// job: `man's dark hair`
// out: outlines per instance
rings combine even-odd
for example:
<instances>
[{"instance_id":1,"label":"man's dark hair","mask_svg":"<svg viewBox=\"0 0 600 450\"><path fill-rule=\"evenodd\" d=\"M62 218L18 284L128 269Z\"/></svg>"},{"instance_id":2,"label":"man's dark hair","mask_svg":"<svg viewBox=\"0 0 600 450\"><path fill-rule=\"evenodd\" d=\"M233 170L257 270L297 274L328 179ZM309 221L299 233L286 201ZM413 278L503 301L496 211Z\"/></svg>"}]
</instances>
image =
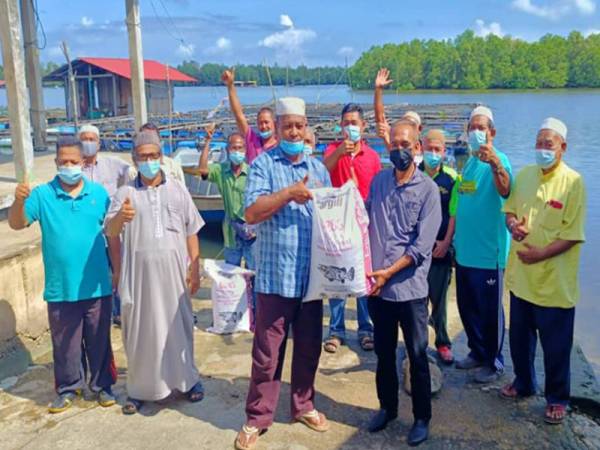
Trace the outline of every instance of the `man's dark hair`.
<instances>
[{"instance_id":1,"label":"man's dark hair","mask_svg":"<svg viewBox=\"0 0 600 450\"><path fill-rule=\"evenodd\" d=\"M272 108L270 107L261 107L257 113L257 118L261 113L266 112L270 113L272 118L275 118L275 114Z\"/></svg>"},{"instance_id":2,"label":"man's dark hair","mask_svg":"<svg viewBox=\"0 0 600 450\"><path fill-rule=\"evenodd\" d=\"M72 135L64 135L66 136L61 136L57 139L56 146L56 154L61 148L66 147L77 147L81 152L82 148L82 144L80 140L76 136Z\"/></svg>"},{"instance_id":3,"label":"man's dark hair","mask_svg":"<svg viewBox=\"0 0 600 450\"><path fill-rule=\"evenodd\" d=\"M349 113L358 112L361 119L363 119L363 111L362 107L358 104L354 103L347 103L342 110L342 115L341 113L342 119L345 114Z\"/></svg>"}]
</instances>

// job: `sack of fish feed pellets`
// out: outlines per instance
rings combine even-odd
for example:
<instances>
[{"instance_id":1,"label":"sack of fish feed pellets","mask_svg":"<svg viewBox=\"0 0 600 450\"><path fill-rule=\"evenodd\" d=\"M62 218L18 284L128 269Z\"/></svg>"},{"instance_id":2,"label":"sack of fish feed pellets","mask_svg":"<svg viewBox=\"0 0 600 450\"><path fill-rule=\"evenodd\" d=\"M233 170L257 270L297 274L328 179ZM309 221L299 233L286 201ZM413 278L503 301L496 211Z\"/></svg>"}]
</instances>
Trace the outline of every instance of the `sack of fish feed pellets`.
<instances>
[{"instance_id":1,"label":"sack of fish feed pellets","mask_svg":"<svg viewBox=\"0 0 600 450\"><path fill-rule=\"evenodd\" d=\"M251 313L249 306L249 301L252 297L251 278L255 272L220 261L208 259L204 261L204 270L212 281L211 290L213 325L206 330L216 334L227 334L250 331Z\"/></svg>"},{"instance_id":2,"label":"sack of fish feed pellets","mask_svg":"<svg viewBox=\"0 0 600 450\"><path fill-rule=\"evenodd\" d=\"M360 297L368 294L372 285L366 274L371 272L371 254L368 233L369 218L361 196L353 181L349 181L340 188L323 188L311 190L314 198L312 225L311 262L309 282L304 302L324 298L344 298L348 296Z\"/></svg>"}]
</instances>

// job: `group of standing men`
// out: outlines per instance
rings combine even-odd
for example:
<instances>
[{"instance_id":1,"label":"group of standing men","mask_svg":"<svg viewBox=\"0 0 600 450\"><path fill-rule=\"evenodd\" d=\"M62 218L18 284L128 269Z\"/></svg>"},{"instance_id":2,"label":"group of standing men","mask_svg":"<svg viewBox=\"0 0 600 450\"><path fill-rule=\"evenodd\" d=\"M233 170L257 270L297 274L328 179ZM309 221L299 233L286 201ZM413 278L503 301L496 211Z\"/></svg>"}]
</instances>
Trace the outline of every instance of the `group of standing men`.
<instances>
[{"instance_id":1,"label":"group of standing men","mask_svg":"<svg viewBox=\"0 0 600 450\"><path fill-rule=\"evenodd\" d=\"M431 415L431 387L427 351L429 322L435 327L437 355L447 364L454 360L446 327L446 296L454 260L456 264L457 303L471 353L455 364L460 369L477 369L475 381L487 384L503 374L502 344L504 338L503 279L508 253L507 285L511 293L510 343L516 378L500 392L507 398L532 395L536 389L533 361L538 332L544 351L547 407L544 420L558 424L564 419L569 398L569 357L573 336L574 308L578 298L577 272L585 209L585 191L581 177L561 160L567 148L567 128L561 121L549 117L541 125L531 157L536 160L514 179L508 158L493 145L496 132L492 111L484 106L473 109L468 124L469 156L460 177L444 163L446 139L442 130L429 130L423 135L419 115L410 112L390 127L385 118L382 91L391 81L385 68L378 73L375 90L377 130L388 148L392 168L382 169L378 154L362 139L366 125L361 107L350 103L342 111L341 122L344 138L325 149L323 163L311 156L316 139L308 127L304 101L288 96L277 101L275 111L265 107L257 113L257 132L248 124L235 90L233 71L222 74L239 131L228 138L226 163L208 164L210 131L197 168L189 170L218 184L227 214L224 229L226 262L255 269L255 326L250 384L246 405L246 421L234 443L239 450L253 449L260 435L271 426L278 400L287 338L291 327L294 345L291 381L291 417L319 433L329 430L329 421L314 406L314 382L322 345L323 300L303 299L308 282L313 207L311 189L355 181L369 212L374 288L368 297L357 299L360 346L377 354L376 384L380 407L368 427L371 432L381 431L398 415L397 342L400 325L409 359L414 422L406 441L412 446L427 440ZM8 217L15 230L40 221L46 278L45 292L53 341L58 396L49 409L54 413L66 409L86 382L86 365L91 372L90 385L104 407L116 403L110 388L116 376L110 343L110 307L113 290L118 290L122 304L123 338L128 359L127 400L122 411L134 414L144 402L164 398L173 390L185 391L191 401L201 400L204 393L194 361L190 296L199 286L199 252L197 234L203 223L184 185L166 172L157 131L147 128L136 136L132 155L137 175L128 177L124 166L100 162L87 139L60 139L56 150L57 178L31 191L27 183L20 184ZM344 317L345 299L330 299L331 321L324 349L334 353L345 340ZM112 264L112 287L107 253Z\"/></svg>"}]
</instances>

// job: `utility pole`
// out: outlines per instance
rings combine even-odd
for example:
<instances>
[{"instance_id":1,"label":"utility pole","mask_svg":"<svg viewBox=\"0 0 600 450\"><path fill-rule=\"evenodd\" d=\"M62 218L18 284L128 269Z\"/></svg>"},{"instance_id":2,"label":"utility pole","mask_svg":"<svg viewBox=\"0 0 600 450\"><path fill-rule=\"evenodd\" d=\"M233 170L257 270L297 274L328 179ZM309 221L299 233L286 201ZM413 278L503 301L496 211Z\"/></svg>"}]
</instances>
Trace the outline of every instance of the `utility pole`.
<instances>
[{"instance_id":1,"label":"utility pole","mask_svg":"<svg viewBox=\"0 0 600 450\"><path fill-rule=\"evenodd\" d=\"M139 0L126 0L126 20L128 32L129 52L131 75L132 97L136 132L147 120L147 114L144 73L141 31Z\"/></svg>"},{"instance_id":2,"label":"utility pole","mask_svg":"<svg viewBox=\"0 0 600 450\"><path fill-rule=\"evenodd\" d=\"M69 54L69 50L66 41L62 41L61 48L66 59L68 68L68 78L70 106L71 107L72 117L76 131L79 127L79 124L77 94L76 82L72 67L71 60Z\"/></svg>"},{"instance_id":3,"label":"utility pole","mask_svg":"<svg viewBox=\"0 0 600 450\"><path fill-rule=\"evenodd\" d=\"M169 148L171 153L174 153L172 133L172 120L173 114L172 99L171 88L170 77L169 66L167 63L166 68L167 87L168 103L168 110L169 132Z\"/></svg>"},{"instance_id":4,"label":"utility pole","mask_svg":"<svg viewBox=\"0 0 600 450\"><path fill-rule=\"evenodd\" d=\"M25 78L25 71L21 30L17 0L0 0L0 35L2 46L3 63L7 92L9 119L16 177L19 182L28 182L33 168L33 147L31 137L31 126L29 112L29 101Z\"/></svg>"},{"instance_id":5,"label":"utility pole","mask_svg":"<svg viewBox=\"0 0 600 450\"><path fill-rule=\"evenodd\" d=\"M40 67L38 41L37 36L36 17L32 0L20 0L21 7L23 34L25 53L26 70L25 71L27 85L29 90L31 121L33 128L33 146L36 151L42 151L46 149L46 116L44 104L42 85L42 76Z\"/></svg>"}]
</instances>

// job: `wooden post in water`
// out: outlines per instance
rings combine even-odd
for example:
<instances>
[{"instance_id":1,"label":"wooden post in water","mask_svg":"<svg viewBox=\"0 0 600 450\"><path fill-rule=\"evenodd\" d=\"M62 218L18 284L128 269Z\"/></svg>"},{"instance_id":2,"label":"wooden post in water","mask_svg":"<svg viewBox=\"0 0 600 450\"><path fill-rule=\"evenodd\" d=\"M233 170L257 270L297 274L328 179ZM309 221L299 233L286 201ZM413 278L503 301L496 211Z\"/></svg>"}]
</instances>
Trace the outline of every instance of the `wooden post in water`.
<instances>
[{"instance_id":1,"label":"wooden post in water","mask_svg":"<svg viewBox=\"0 0 600 450\"><path fill-rule=\"evenodd\" d=\"M129 46L129 53L131 73L131 78L133 109L135 121L135 126L136 132L147 120L147 110L145 89L144 68L142 47L140 15L139 0L126 0L126 21L128 30Z\"/></svg>"},{"instance_id":2,"label":"wooden post in water","mask_svg":"<svg viewBox=\"0 0 600 450\"><path fill-rule=\"evenodd\" d=\"M29 91L30 105L30 115L33 128L33 141L34 149L39 150L45 150L47 146L46 143L46 115L44 104L42 85L42 80L39 57L39 52L37 35L36 18L37 11L34 11L33 0L20 0L21 8L23 33L26 63L26 80Z\"/></svg>"},{"instance_id":3,"label":"wooden post in water","mask_svg":"<svg viewBox=\"0 0 600 450\"><path fill-rule=\"evenodd\" d=\"M31 125L29 111L29 100L26 83L21 30L21 24L19 20L19 10L17 0L0 0L0 36L2 44L3 66L7 92L9 119L11 135L11 144L13 151L16 177L19 182L29 182L33 164L33 147L31 137Z\"/></svg>"},{"instance_id":4,"label":"wooden post in water","mask_svg":"<svg viewBox=\"0 0 600 450\"><path fill-rule=\"evenodd\" d=\"M77 95L76 83L69 54L69 50L66 41L63 41L61 45L62 50L67 62L68 70L68 78L69 92L70 106L72 114L72 119L74 123L75 128L78 129L79 127L79 123Z\"/></svg>"}]
</instances>

